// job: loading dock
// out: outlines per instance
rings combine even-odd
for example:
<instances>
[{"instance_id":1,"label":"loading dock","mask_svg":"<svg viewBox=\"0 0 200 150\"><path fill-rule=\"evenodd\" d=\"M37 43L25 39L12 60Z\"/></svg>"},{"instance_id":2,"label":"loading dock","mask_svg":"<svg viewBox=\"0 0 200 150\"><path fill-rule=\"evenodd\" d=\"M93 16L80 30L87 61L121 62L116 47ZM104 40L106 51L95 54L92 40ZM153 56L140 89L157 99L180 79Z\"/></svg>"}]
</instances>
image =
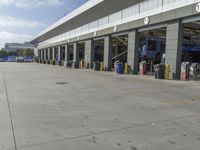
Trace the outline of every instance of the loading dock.
<instances>
[{"instance_id":1,"label":"loading dock","mask_svg":"<svg viewBox=\"0 0 200 150\"><path fill-rule=\"evenodd\" d=\"M74 45L73 44L69 44L68 47L68 52L69 56L68 61L73 61L74 55Z\"/></svg>"},{"instance_id":2,"label":"loading dock","mask_svg":"<svg viewBox=\"0 0 200 150\"><path fill-rule=\"evenodd\" d=\"M147 73L149 74L153 74L154 72L154 68L153 66L157 64L164 63L163 57L164 57L166 45L166 27L160 27L162 28L158 28L145 31L141 32L140 31L139 52L139 62L146 61L147 63Z\"/></svg>"},{"instance_id":3,"label":"loading dock","mask_svg":"<svg viewBox=\"0 0 200 150\"><path fill-rule=\"evenodd\" d=\"M94 62L103 62L104 60L104 40L102 39L98 40L94 40Z\"/></svg>"},{"instance_id":4,"label":"loading dock","mask_svg":"<svg viewBox=\"0 0 200 150\"><path fill-rule=\"evenodd\" d=\"M128 35L122 35L120 36L116 36L112 37L112 66L113 70L115 67L115 63L118 62L125 63L123 64L127 63L127 59L128 47Z\"/></svg>"},{"instance_id":5,"label":"loading dock","mask_svg":"<svg viewBox=\"0 0 200 150\"><path fill-rule=\"evenodd\" d=\"M185 23L184 26L183 42L182 57L182 62L200 63L200 21L193 21L195 22Z\"/></svg>"}]
</instances>

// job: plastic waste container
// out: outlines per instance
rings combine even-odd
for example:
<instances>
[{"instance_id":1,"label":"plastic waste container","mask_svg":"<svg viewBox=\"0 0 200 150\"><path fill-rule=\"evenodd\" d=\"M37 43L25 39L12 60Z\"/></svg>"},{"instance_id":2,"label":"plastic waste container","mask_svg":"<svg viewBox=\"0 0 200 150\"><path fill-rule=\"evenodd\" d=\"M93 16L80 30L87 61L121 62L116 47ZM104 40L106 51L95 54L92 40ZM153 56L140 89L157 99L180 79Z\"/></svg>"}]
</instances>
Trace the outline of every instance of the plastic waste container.
<instances>
[{"instance_id":1,"label":"plastic waste container","mask_svg":"<svg viewBox=\"0 0 200 150\"><path fill-rule=\"evenodd\" d=\"M116 74L124 74L124 67L123 63L116 63Z\"/></svg>"},{"instance_id":2,"label":"plastic waste container","mask_svg":"<svg viewBox=\"0 0 200 150\"><path fill-rule=\"evenodd\" d=\"M155 75L155 79L165 79L165 65L163 64L156 64L155 66L154 64Z\"/></svg>"},{"instance_id":3,"label":"plastic waste container","mask_svg":"<svg viewBox=\"0 0 200 150\"><path fill-rule=\"evenodd\" d=\"M73 61L72 63L72 67L73 69L78 68L79 68L79 62L77 61Z\"/></svg>"},{"instance_id":4,"label":"plastic waste container","mask_svg":"<svg viewBox=\"0 0 200 150\"><path fill-rule=\"evenodd\" d=\"M200 80L200 64L198 63L192 63L190 66L190 71L189 76L190 74L189 78L195 80Z\"/></svg>"}]
</instances>

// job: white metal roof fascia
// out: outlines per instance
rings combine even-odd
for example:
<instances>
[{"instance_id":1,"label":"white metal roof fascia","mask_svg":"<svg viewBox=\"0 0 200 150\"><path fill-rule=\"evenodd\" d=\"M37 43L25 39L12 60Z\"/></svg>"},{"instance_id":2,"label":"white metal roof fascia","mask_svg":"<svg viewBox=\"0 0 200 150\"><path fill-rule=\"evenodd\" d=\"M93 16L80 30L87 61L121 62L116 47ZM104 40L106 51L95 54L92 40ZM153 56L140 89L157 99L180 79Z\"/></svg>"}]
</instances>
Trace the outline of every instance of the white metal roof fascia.
<instances>
[{"instance_id":1,"label":"white metal roof fascia","mask_svg":"<svg viewBox=\"0 0 200 150\"><path fill-rule=\"evenodd\" d=\"M33 38L29 41L32 41L37 38L50 31L64 23L77 16L91 8L104 1L105 0L90 0L84 4L73 11L53 24L52 25L48 27Z\"/></svg>"}]
</instances>

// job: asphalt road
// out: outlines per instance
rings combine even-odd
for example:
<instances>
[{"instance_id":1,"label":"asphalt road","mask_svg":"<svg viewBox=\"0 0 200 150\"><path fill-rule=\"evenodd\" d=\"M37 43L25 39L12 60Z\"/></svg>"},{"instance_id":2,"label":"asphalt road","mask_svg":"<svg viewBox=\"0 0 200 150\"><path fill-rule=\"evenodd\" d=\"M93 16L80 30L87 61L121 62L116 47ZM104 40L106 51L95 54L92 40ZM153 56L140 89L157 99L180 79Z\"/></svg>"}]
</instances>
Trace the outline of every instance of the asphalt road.
<instances>
[{"instance_id":1,"label":"asphalt road","mask_svg":"<svg viewBox=\"0 0 200 150\"><path fill-rule=\"evenodd\" d=\"M0 150L200 150L200 82L194 81L185 82L179 81L169 81L155 80L151 77L131 76L118 76L113 73L105 72L95 72L88 70L80 70L66 69L62 67L30 63L0 63Z\"/></svg>"}]
</instances>

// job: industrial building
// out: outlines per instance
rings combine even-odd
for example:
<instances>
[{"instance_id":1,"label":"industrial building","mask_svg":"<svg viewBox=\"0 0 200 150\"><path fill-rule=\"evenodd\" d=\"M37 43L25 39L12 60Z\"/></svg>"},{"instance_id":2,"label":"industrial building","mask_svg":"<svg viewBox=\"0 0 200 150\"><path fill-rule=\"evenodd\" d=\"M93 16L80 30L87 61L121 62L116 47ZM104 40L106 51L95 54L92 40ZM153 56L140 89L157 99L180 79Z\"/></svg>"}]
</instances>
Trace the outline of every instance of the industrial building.
<instances>
[{"instance_id":1,"label":"industrial building","mask_svg":"<svg viewBox=\"0 0 200 150\"><path fill-rule=\"evenodd\" d=\"M81 61L89 68L94 68L94 62L99 62L103 66L103 70L110 71L114 68L114 63L118 60L128 65L129 71L132 74L138 74L139 70L139 63L143 60L147 61L148 72L153 72L153 65L163 62L170 65L170 79L179 79L181 71L181 64L183 61L200 62L200 0L90 0L67 15L53 24L33 38L30 42L36 45L38 52L38 58L42 61L47 63L54 62L72 61L75 63L74 67L78 67Z\"/></svg>"},{"instance_id":2,"label":"industrial building","mask_svg":"<svg viewBox=\"0 0 200 150\"><path fill-rule=\"evenodd\" d=\"M34 50L35 49L35 45L34 45L30 43L24 42L26 43L5 43L4 49L7 51L11 51L15 52L20 49L27 49Z\"/></svg>"}]
</instances>

